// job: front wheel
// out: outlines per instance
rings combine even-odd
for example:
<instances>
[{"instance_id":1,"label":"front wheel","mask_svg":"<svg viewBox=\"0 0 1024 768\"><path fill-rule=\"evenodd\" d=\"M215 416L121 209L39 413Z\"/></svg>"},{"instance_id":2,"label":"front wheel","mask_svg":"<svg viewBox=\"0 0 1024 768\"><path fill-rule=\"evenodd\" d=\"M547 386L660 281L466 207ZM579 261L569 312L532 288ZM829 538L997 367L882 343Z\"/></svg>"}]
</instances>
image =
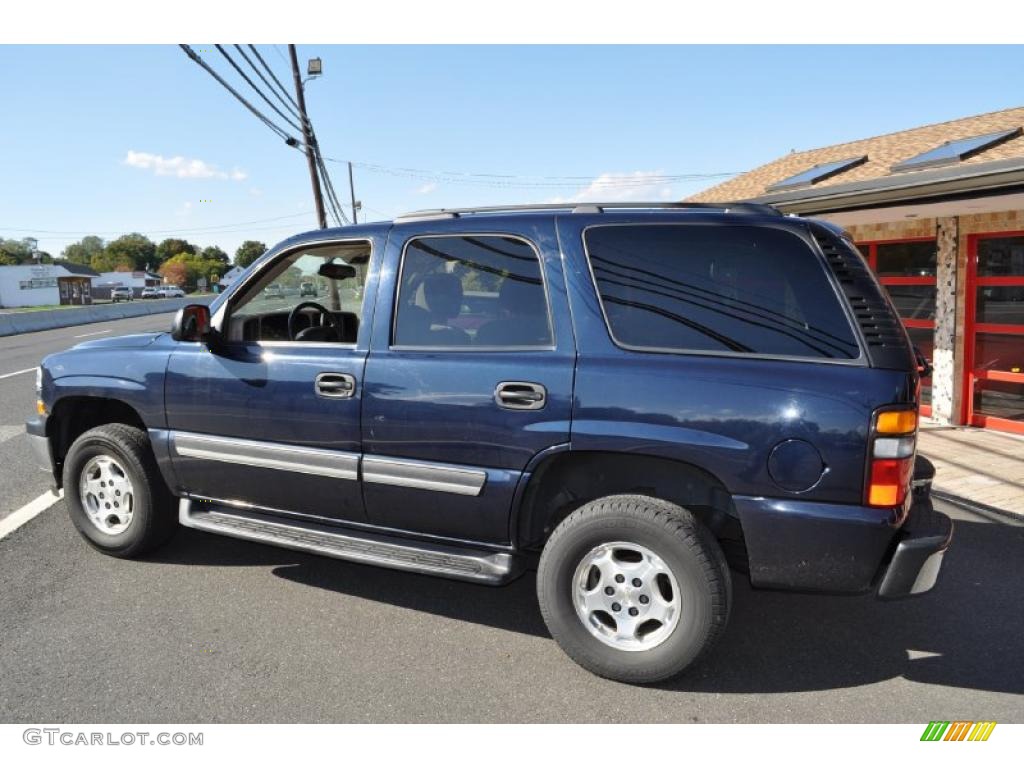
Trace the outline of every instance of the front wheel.
<instances>
[{"instance_id":1,"label":"front wheel","mask_svg":"<svg viewBox=\"0 0 1024 768\"><path fill-rule=\"evenodd\" d=\"M173 499L157 467L145 431L125 424L108 424L86 431L72 445L64 462L63 481L66 503L72 522L89 544L106 554L123 558L137 557L158 547L168 540L176 529Z\"/></svg>"},{"instance_id":2,"label":"front wheel","mask_svg":"<svg viewBox=\"0 0 1024 768\"><path fill-rule=\"evenodd\" d=\"M551 635L574 661L600 676L630 683L654 683L680 674L711 648L726 628L731 602L731 580L722 550L710 532L686 510L669 502L645 496L623 495L598 499L583 506L558 525L545 546L538 569L537 588L541 611Z\"/></svg>"}]
</instances>

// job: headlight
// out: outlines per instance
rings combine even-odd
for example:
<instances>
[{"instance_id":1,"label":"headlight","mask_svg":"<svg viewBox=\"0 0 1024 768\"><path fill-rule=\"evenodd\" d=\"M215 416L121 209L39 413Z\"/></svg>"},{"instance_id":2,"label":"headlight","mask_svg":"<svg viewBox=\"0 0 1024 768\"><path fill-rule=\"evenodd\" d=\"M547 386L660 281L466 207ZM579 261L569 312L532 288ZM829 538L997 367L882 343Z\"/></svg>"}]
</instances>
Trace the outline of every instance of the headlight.
<instances>
[{"instance_id":1,"label":"headlight","mask_svg":"<svg viewBox=\"0 0 1024 768\"><path fill-rule=\"evenodd\" d=\"M41 367L36 367L35 384L35 392L37 396L41 396L42 392L43 372Z\"/></svg>"}]
</instances>

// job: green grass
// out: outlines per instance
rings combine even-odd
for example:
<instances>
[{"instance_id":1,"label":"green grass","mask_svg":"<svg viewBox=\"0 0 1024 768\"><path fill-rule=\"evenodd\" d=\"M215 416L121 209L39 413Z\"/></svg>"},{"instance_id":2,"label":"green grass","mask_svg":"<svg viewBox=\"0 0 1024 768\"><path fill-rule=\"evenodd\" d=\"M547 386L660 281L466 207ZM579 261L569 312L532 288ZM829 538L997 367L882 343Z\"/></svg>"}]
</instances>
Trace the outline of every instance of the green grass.
<instances>
[{"instance_id":1,"label":"green grass","mask_svg":"<svg viewBox=\"0 0 1024 768\"><path fill-rule=\"evenodd\" d=\"M57 310L70 310L81 309L90 305L38 305L40 306L6 308L0 307L0 314L23 313ZM198 293L187 294L185 298L214 296L211 292ZM114 303L108 300L95 300L91 306L101 306ZM142 301L142 299L136 297L134 301ZM147 303L153 299L146 299Z\"/></svg>"},{"instance_id":2,"label":"green grass","mask_svg":"<svg viewBox=\"0 0 1024 768\"><path fill-rule=\"evenodd\" d=\"M0 309L0 314L27 313L41 311L62 310L81 309L83 305L39 305L39 306L8 308Z\"/></svg>"}]
</instances>

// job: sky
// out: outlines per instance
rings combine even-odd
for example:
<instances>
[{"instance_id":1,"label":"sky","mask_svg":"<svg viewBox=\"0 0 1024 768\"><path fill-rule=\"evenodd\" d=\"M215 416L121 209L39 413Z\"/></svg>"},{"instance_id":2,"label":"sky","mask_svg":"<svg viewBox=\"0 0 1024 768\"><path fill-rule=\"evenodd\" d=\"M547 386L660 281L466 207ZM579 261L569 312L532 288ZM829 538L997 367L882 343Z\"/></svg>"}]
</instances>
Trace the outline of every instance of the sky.
<instances>
[{"instance_id":1,"label":"sky","mask_svg":"<svg viewBox=\"0 0 1024 768\"><path fill-rule=\"evenodd\" d=\"M1024 104L1019 75L1024 69L1024 46L310 46L298 46L299 60L320 56L324 75L306 84L307 107L325 157L354 163L356 197L364 203L360 219L378 220L421 208L594 199L677 200L784 154ZM172 236L233 251L246 238L272 243L316 226L306 159L260 122L176 46L22 46L0 45L0 238L37 237L40 248L58 257L65 246L90 233L109 239L139 230L157 241ZM293 136L296 132L254 95L212 44L190 43L198 54ZM259 45L261 55L290 90L291 81L285 46ZM349 199L347 165L327 162L337 193L347 207Z\"/></svg>"}]
</instances>

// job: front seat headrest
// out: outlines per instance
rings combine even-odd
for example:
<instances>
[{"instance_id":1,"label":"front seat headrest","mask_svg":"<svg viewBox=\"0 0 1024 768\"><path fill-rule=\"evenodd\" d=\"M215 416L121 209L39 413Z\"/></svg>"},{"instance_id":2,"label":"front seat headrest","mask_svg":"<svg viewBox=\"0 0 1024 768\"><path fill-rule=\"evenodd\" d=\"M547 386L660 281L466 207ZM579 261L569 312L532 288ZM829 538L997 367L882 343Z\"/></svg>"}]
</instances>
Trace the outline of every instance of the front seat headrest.
<instances>
[{"instance_id":1,"label":"front seat headrest","mask_svg":"<svg viewBox=\"0 0 1024 768\"><path fill-rule=\"evenodd\" d=\"M444 323L460 314L463 296L463 291L461 281L456 275L448 273L436 273L425 277L423 283L423 295L424 301L434 320Z\"/></svg>"}]
</instances>

